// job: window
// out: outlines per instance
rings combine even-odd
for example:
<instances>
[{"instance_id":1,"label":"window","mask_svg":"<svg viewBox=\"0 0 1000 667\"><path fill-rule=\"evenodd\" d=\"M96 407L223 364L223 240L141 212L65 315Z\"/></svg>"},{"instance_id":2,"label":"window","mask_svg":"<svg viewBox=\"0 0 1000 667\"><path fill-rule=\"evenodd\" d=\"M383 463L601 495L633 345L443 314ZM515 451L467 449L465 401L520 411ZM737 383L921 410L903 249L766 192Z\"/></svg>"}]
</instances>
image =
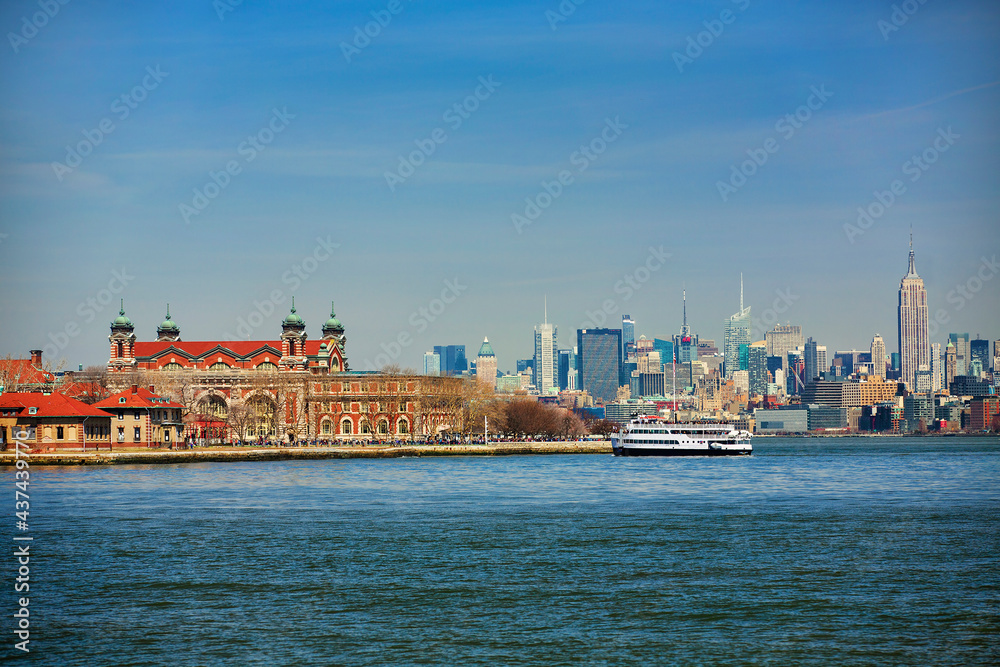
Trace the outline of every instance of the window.
<instances>
[{"instance_id":1,"label":"window","mask_svg":"<svg viewBox=\"0 0 1000 667\"><path fill-rule=\"evenodd\" d=\"M341 426L341 434L349 435L353 433L352 426L352 422L348 419L343 419Z\"/></svg>"},{"instance_id":2,"label":"window","mask_svg":"<svg viewBox=\"0 0 1000 667\"><path fill-rule=\"evenodd\" d=\"M124 442L125 438L124 433L124 427L118 427L117 430L117 440L119 443Z\"/></svg>"},{"instance_id":3,"label":"window","mask_svg":"<svg viewBox=\"0 0 1000 667\"><path fill-rule=\"evenodd\" d=\"M397 431L400 434L405 435L409 433L409 427L408 420L404 419L400 419L398 422L398 426Z\"/></svg>"},{"instance_id":4,"label":"window","mask_svg":"<svg viewBox=\"0 0 1000 667\"><path fill-rule=\"evenodd\" d=\"M139 442L142 440L141 435L141 427L134 427L134 442Z\"/></svg>"},{"instance_id":5,"label":"window","mask_svg":"<svg viewBox=\"0 0 1000 667\"><path fill-rule=\"evenodd\" d=\"M277 371L277 365L268 361L266 361L259 364L255 367L255 370L262 371Z\"/></svg>"},{"instance_id":6,"label":"window","mask_svg":"<svg viewBox=\"0 0 1000 667\"><path fill-rule=\"evenodd\" d=\"M57 439L61 440L64 439L64 427L60 426L59 425L56 429L56 435Z\"/></svg>"},{"instance_id":7,"label":"window","mask_svg":"<svg viewBox=\"0 0 1000 667\"><path fill-rule=\"evenodd\" d=\"M135 420L139 420L141 417L141 411L137 411L134 411L134 418Z\"/></svg>"},{"instance_id":8,"label":"window","mask_svg":"<svg viewBox=\"0 0 1000 667\"><path fill-rule=\"evenodd\" d=\"M126 398L124 397L120 397L119 399L119 403L122 404L123 404L126 402Z\"/></svg>"},{"instance_id":9,"label":"window","mask_svg":"<svg viewBox=\"0 0 1000 667\"><path fill-rule=\"evenodd\" d=\"M332 432L332 423L328 420L324 420L321 425L321 431L323 435L330 435Z\"/></svg>"},{"instance_id":10,"label":"window","mask_svg":"<svg viewBox=\"0 0 1000 667\"><path fill-rule=\"evenodd\" d=\"M28 408L28 414L31 415L37 414L37 407L32 406Z\"/></svg>"},{"instance_id":11,"label":"window","mask_svg":"<svg viewBox=\"0 0 1000 667\"><path fill-rule=\"evenodd\" d=\"M118 421L119 420L124 420L124 411L120 410L119 410L117 414Z\"/></svg>"},{"instance_id":12,"label":"window","mask_svg":"<svg viewBox=\"0 0 1000 667\"><path fill-rule=\"evenodd\" d=\"M388 434L389 430L388 425L388 421L383 419L378 421L378 432L380 435L384 435Z\"/></svg>"},{"instance_id":13,"label":"window","mask_svg":"<svg viewBox=\"0 0 1000 667\"><path fill-rule=\"evenodd\" d=\"M166 363L162 368L162 370L169 371L173 371L182 370L182 366L178 363L174 362Z\"/></svg>"},{"instance_id":14,"label":"window","mask_svg":"<svg viewBox=\"0 0 1000 667\"><path fill-rule=\"evenodd\" d=\"M228 370L232 367L224 362L218 361L220 362L212 363L208 370L218 371L223 370Z\"/></svg>"}]
</instances>

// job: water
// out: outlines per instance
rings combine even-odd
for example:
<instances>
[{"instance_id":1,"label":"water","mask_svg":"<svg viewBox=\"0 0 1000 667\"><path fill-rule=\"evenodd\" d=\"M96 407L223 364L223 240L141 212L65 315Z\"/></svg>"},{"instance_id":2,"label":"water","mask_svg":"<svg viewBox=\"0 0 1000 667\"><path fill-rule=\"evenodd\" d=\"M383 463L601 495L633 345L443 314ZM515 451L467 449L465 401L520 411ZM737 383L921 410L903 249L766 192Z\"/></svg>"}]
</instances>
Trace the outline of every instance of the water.
<instances>
[{"instance_id":1,"label":"water","mask_svg":"<svg viewBox=\"0 0 1000 667\"><path fill-rule=\"evenodd\" d=\"M32 469L32 663L56 665L495 664L996 664L1000 659L1000 440L922 439L757 439L753 458L621 458L587 455L284 462ZM3 655L14 655L9 622L5 619ZM0 477L13 490L10 471Z\"/></svg>"}]
</instances>

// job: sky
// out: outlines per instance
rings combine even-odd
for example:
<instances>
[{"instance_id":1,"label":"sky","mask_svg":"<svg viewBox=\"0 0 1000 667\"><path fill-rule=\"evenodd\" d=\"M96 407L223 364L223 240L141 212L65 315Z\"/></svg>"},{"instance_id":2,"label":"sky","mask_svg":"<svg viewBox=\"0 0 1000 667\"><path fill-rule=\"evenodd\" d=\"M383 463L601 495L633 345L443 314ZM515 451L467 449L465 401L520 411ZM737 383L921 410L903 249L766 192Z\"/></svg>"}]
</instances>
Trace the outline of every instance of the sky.
<instances>
[{"instance_id":1,"label":"sky","mask_svg":"<svg viewBox=\"0 0 1000 667\"><path fill-rule=\"evenodd\" d=\"M471 357L488 335L503 371L533 354L533 330L547 311L562 348L573 347L580 326L620 326L622 313L636 320L636 335L668 337L680 329L683 288L691 329L721 346L724 320L740 308L740 278L759 340L773 322L796 324L828 349L867 349L876 332L895 350L898 282L906 272L911 228L917 269L927 285L934 343L953 331L1000 339L1000 140L1000 4L993 2L776 2L420 1L96 3L85 0L10 0L0 7L5 43L0 49L0 355L24 356L34 347L69 369L107 362L109 325L122 298L139 340L153 340L168 303L183 340L277 340L293 297L311 338L319 338L332 301L346 329L348 363L359 371L393 363L418 369L432 345L465 344Z\"/></svg>"}]
</instances>

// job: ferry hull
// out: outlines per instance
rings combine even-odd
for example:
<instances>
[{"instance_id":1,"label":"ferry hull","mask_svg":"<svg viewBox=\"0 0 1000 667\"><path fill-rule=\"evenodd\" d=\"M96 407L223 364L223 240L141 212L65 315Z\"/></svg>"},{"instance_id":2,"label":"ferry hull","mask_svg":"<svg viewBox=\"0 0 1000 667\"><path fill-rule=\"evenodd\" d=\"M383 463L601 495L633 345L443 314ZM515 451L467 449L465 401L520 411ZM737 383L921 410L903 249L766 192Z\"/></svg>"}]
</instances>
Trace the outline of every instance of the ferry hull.
<instances>
[{"instance_id":1,"label":"ferry hull","mask_svg":"<svg viewBox=\"0 0 1000 667\"><path fill-rule=\"evenodd\" d=\"M752 454L752 449L719 449L667 447L663 448L645 447L624 447L612 449L615 456L628 456L632 457L643 456L745 456Z\"/></svg>"}]
</instances>

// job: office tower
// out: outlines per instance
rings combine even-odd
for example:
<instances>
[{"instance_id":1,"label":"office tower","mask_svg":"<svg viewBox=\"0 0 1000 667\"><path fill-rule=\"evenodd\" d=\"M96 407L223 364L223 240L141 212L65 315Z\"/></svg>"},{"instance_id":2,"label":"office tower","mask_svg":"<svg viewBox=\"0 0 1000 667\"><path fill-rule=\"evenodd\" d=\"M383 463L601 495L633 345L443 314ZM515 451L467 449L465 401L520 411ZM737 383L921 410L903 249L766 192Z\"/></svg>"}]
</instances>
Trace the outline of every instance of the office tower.
<instances>
[{"instance_id":1,"label":"office tower","mask_svg":"<svg viewBox=\"0 0 1000 667\"><path fill-rule=\"evenodd\" d=\"M970 337L968 333L949 333L949 341L955 346L956 364L956 375L967 375L968 373L970 359Z\"/></svg>"},{"instance_id":2,"label":"office tower","mask_svg":"<svg viewBox=\"0 0 1000 667\"><path fill-rule=\"evenodd\" d=\"M787 391L788 395L800 395L807 383L805 376L804 349L796 349L788 352L786 356L787 360L785 368L787 373L786 380Z\"/></svg>"},{"instance_id":3,"label":"office tower","mask_svg":"<svg viewBox=\"0 0 1000 667\"><path fill-rule=\"evenodd\" d=\"M441 367L441 359L440 355L428 350L423 357L424 375L436 376L440 375Z\"/></svg>"},{"instance_id":4,"label":"office tower","mask_svg":"<svg viewBox=\"0 0 1000 667\"><path fill-rule=\"evenodd\" d=\"M626 359L634 354L635 340L635 321L628 315L622 315L622 333L623 355L623 359Z\"/></svg>"},{"instance_id":5,"label":"office tower","mask_svg":"<svg viewBox=\"0 0 1000 667\"><path fill-rule=\"evenodd\" d=\"M767 347L768 356L776 356L785 359L788 351L804 346L804 340L801 331L801 327L797 325L783 325L777 324L772 330L765 333L765 340Z\"/></svg>"},{"instance_id":6,"label":"office tower","mask_svg":"<svg viewBox=\"0 0 1000 667\"><path fill-rule=\"evenodd\" d=\"M989 353L989 341L985 339L980 339L977 333L977 338L970 341L970 361L978 361L982 370L987 371L991 369L992 363Z\"/></svg>"},{"instance_id":7,"label":"office tower","mask_svg":"<svg viewBox=\"0 0 1000 667\"><path fill-rule=\"evenodd\" d=\"M932 392L939 392L942 388L943 377L942 376L942 352L940 343L932 343L931 362L931 368Z\"/></svg>"},{"instance_id":8,"label":"office tower","mask_svg":"<svg viewBox=\"0 0 1000 667\"><path fill-rule=\"evenodd\" d=\"M724 372L727 379L731 378L733 373L740 368L739 361L739 346L743 344L749 345L751 341L751 324L750 307L743 308L743 282L741 273L740 286L740 310L725 321L724 326Z\"/></svg>"},{"instance_id":9,"label":"office tower","mask_svg":"<svg viewBox=\"0 0 1000 667\"><path fill-rule=\"evenodd\" d=\"M950 390L951 385L954 381L957 375L957 358L955 346L950 340L946 347L944 356L945 388Z\"/></svg>"},{"instance_id":10,"label":"office tower","mask_svg":"<svg viewBox=\"0 0 1000 667\"><path fill-rule=\"evenodd\" d=\"M575 350L566 349L558 351L558 384L560 391L571 390L576 390L577 386L577 381L576 354Z\"/></svg>"},{"instance_id":11,"label":"office tower","mask_svg":"<svg viewBox=\"0 0 1000 667\"><path fill-rule=\"evenodd\" d=\"M665 365L672 363L674 359L674 346L672 341L655 338L653 340L653 349L658 352L661 363Z\"/></svg>"},{"instance_id":12,"label":"office tower","mask_svg":"<svg viewBox=\"0 0 1000 667\"><path fill-rule=\"evenodd\" d=\"M915 386L916 372L921 364L929 364L930 349L927 295L923 281L916 272L911 233L908 271L901 281L898 296L898 339L901 362L901 379L911 388Z\"/></svg>"},{"instance_id":13,"label":"office tower","mask_svg":"<svg viewBox=\"0 0 1000 667\"><path fill-rule=\"evenodd\" d=\"M886 369L885 366L886 353L884 341L878 332L873 339L871 346L871 352L872 374L879 377L884 378Z\"/></svg>"},{"instance_id":14,"label":"office tower","mask_svg":"<svg viewBox=\"0 0 1000 667\"><path fill-rule=\"evenodd\" d=\"M434 346L433 350L435 354L440 355L441 375L460 375L468 371L468 364L466 356L465 345L449 345L445 346Z\"/></svg>"},{"instance_id":15,"label":"office tower","mask_svg":"<svg viewBox=\"0 0 1000 667\"><path fill-rule=\"evenodd\" d=\"M932 372L928 365L924 364L919 367L916 373L914 389L915 393L930 393L932 390L933 381Z\"/></svg>"},{"instance_id":16,"label":"office tower","mask_svg":"<svg viewBox=\"0 0 1000 667\"><path fill-rule=\"evenodd\" d=\"M492 347L488 341L488 337L484 337L484 341L480 348L476 361L476 378L492 387L496 387L497 370L498 366L497 359Z\"/></svg>"},{"instance_id":17,"label":"office tower","mask_svg":"<svg viewBox=\"0 0 1000 667\"><path fill-rule=\"evenodd\" d=\"M547 395L552 389L557 388L558 368L557 328L547 322L547 303L546 301L543 324L535 327L534 334L533 383L541 395Z\"/></svg>"},{"instance_id":18,"label":"office tower","mask_svg":"<svg viewBox=\"0 0 1000 667\"><path fill-rule=\"evenodd\" d=\"M994 373L1000 373L1000 340L995 340L993 344L993 362L992 369Z\"/></svg>"},{"instance_id":19,"label":"office tower","mask_svg":"<svg viewBox=\"0 0 1000 667\"><path fill-rule=\"evenodd\" d=\"M804 362L804 380L807 385L820 376L820 373L828 371L826 354L827 350L825 346L818 345L810 336L805 345L803 356Z\"/></svg>"},{"instance_id":20,"label":"office tower","mask_svg":"<svg viewBox=\"0 0 1000 667\"><path fill-rule=\"evenodd\" d=\"M765 395L767 392L767 387L769 380L769 376L767 366L767 345L765 341L759 341L748 346L748 370L749 395Z\"/></svg>"},{"instance_id":21,"label":"office tower","mask_svg":"<svg viewBox=\"0 0 1000 667\"><path fill-rule=\"evenodd\" d=\"M749 366L749 351L750 343L739 345L739 351L738 355L739 361L739 365L738 370L748 370Z\"/></svg>"},{"instance_id":22,"label":"office tower","mask_svg":"<svg viewBox=\"0 0 1000 667\"><path fill-rule=\"evenodd\" d=\"M621 330L597 328L599 329L582 329L577 332L578 361L581 383L580 389L589 393L592 398L607 403L616 399L622 366L621 353Z\"/></svg>"},{"instance_id":23,"label":"office tower","mask_svg":"<svg viewBox=\"0 0 1000 667\"><path fill-rule=\"evenodd\" d=\"M533 372L534 364L534 359L524 359L522 360L517 360L516 365L516 372L521 373L527 371Z\"/></svg>"}]
</instances>

